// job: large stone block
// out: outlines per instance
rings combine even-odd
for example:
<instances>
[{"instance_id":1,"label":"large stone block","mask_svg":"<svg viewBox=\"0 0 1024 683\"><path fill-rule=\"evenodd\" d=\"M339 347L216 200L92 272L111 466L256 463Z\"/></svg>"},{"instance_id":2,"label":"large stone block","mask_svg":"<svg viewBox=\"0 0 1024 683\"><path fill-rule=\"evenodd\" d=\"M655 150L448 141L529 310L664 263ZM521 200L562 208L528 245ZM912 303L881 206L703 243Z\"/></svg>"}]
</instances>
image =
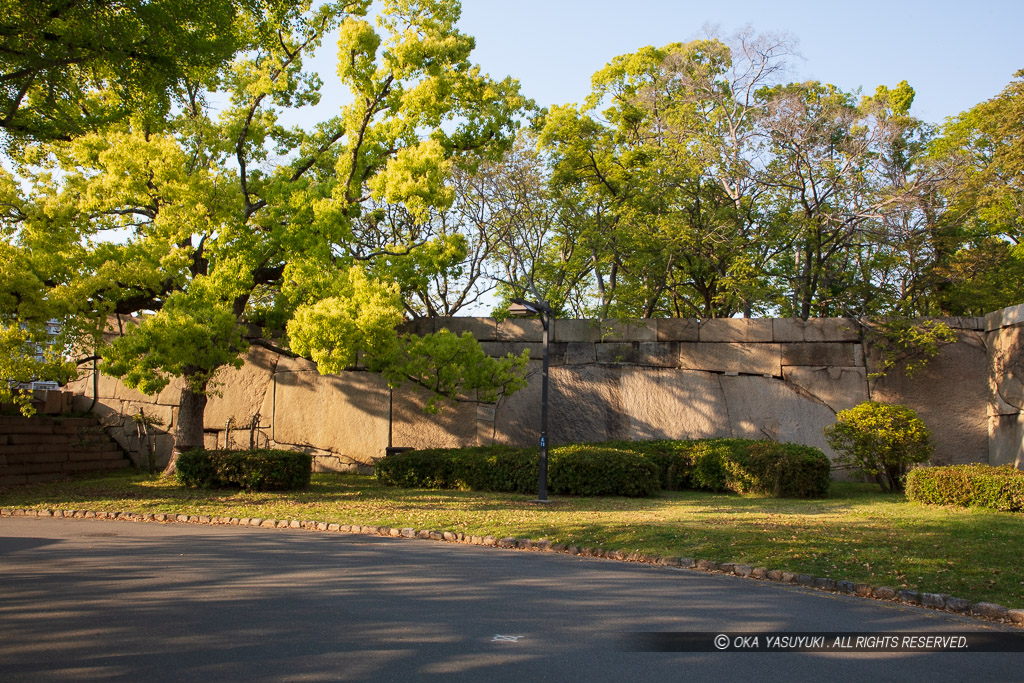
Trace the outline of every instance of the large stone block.
<instances>
[{"instance_id":1,"label":"large stone block","mask_svg":"<svg viewBox=\"0 0 1024 683\"><path fill-rule=\"evenodd\" d=\"M681 341L688 341L695 342L699 340L699 335L700 323L697 319L676 318L671 319L659 319L656 321L657 329L657 340L662 342Z\"/></svg>"},{"instance_id":2,"label":"large stone block","mask_svg":"<svg viewBox=\"0 0 1024 683\"><path fill-rule=\"evenodd\" d=\"M791 343L782 345L782 366L823 366L856 367L864 365L862 348L859 344L849 343Z\"/></svg>"},{"instance_id":3,"label":"large stone block","mask_svg":"<svg viewBox=\"0 0 1024 683\"><path fill-rule=\"evenodd\" d=\"M999 329L988 334L987 342L990 412L994 414L1014 414L1024 408L1024 327L1014 326Z\"/></svg>"},{"instance_id":4,"label":"large stone block","mask_svg":"<svg viewBox=\"0 0 1024 683\"><path fill-rule=\"evenodd\" d=\"M159 430L170 431L174 428L174 412L173 407L156 404L131 402L127 401L122 403L121 410L122 415L124 416L134 424L135 417L141 413L149 420L155 419L159 422L154 423L153 427Z\"/></svg>"},{"instance_id":5,"label":"large stone block","mask_svg":"<svg viewBox=\"0 0 1024 683\"><path fill-rule=\"evenodd\" d=\"M125 401L130 401L140 403L155 403L158 397L145 394L135 389L130 388L125 385L119 380L115 379L114 386L113 397ZM105 395L105 390L101 388L100 395Z\"/></svg>"},{"instance_id":6,"label":"large stone block","mask_svg":"<svg viewBox=\"0 0 1024 683\"><path fill-rule=\"evenodd\" d=\"M423 317L405 321L396 327L399 334L409 334L419 336L424 336L436 332L436 318Z\"/></svg>"},{"instance_id":7,"label":"large stone block","mask_svg":"<svg viewBox=\"0 0 1024 683\"><path fill-rule=\"evenodd\" d=\"M529 355L531 359L541 359L543 355L543 344L540 342L532 342L526 343L522 342L502 341L482 341L480 345L485 354L493 358L501 358L510 354L514 356L520 356L524 350L529 350Z\"/></svg>"},{"instance_id":8,"label":"large stone block","mask_svg":"<svg viewBox=\"0 0 1024 683\"><path fill-rule=\"evenodd\" d=\"M783 367L783 373L786 381L823 403L836 412L854 407L868 399L868 390L867 373L865 368L844 367Z\"/></svg>"},{"instance_id":9,"label":"large stone block","mask_svg":"<svg viewBox=\"0 0 1024 683\"><path fill-rule=\"evenodd\" d=\"M782 375L781 347L777 344L704 343L681 342L680 346L679 364L680 368L717 372L732 372L750 374L766 374L778 377Z\"/></svg>"},{"instance_id":10,"label":"large stone block","mask_svg":"<svg viewBox=\"0 0 1024 683\"><path fill-rule=\"evenodd\" d=\"M455 335L460 336L465 332L470 332L477 341L491 341L497 339L497 323L493 318L475 317L453 317L451 318L437 318L435 324L437 332L445 328Z\"/></svg>"},{"instance_id":11,"label":"large stone block","mask_svg":"<svg viewBox=\"0 0 1024 683\"><path fill-rule=\"evenodd\" d=\"M975 331L985 331L986 327L986 322L984 317L973 317L961 316L956 319L957 323L950 326L959 329Z\"/></svg>"},{"instance_id":12,"label":"large stone block","mask_svg":"<svg viewBox=\"0 0 1024 683\"><path fill-rule=\"evenodd\" d=\"M909 379L898 369L890 369L885 376L871 381L870 396L872 400L904 404L914 409L931 431L936 448L932 460L933 464L956 464L985 461L988 457L988 391L986 350L979 333L961 332L959 342L943 346L938 354ZM876 348L868 354L867 367L869 375L877 371L880 357Z\"/></svg>"},{"instance_id":13,"label":"large stone block","mask_svg":"<svg viewBox=\"0 0 1024 683\"><path fill-rule=\"evenodd\" d=\"M717 318L703 321L700 325L699 332L699 341L704 342L773 342L772 319L736 318Z\"/></svg>"},{"instance_id":14,"label":"large stone block","mask_svg":"<svg viewBox=\"0 0 1024 683\"><path fill-rule=\"evenodd\" d=\"M278 360L276 367L276 374L295 372L295 373L306 372L317 372L317 366L313 361L303 358L294 358L286 356L282 356Z\"/></svg>"},{"instance_id":15,"label":"large stone block","mask_svg":"<svg viewBox=\"0 0 1024 683\"><path fill-rule=\"evenodd\" d=\"M666 439L692 439L722 437L730 435L729 413L719 376L715 374L683 370L626 368L621 371L616 404L620 414L614 423L618 428L612 437L633 440Z\"/></svg>"},{"instance_id":16,"label":"large stone block","mask_svg":"<svg viewBox=\"0 0 1024 683\"><path fill-rule=\"evenodd\" d=\"M508 318L497 324L497 340L502 341L541 342L543 335L543 324L539 318Z\"/></svg>"},{"instance_id":17,"label":"large stone block","mask_svg":"<svg viewBox=\"0 0 1024 683\"><path fill-rule=\"evenodd\" d=\"M542 388L542 363L532 359L527 366L527 386L510 396L504 397L499 401L495 414L493 440L499 444L524 446L537 445L538 441L540 424ZM553 430L557 423L554 412L556 406L560 404L556 396L560 383L559 379L566 366L549 369L549 433L554 444L556 436Z\"/></svg>"},{"instance_id":18,"label":"large stone block","mask_svg":"<svg viewBox=\"0 0 1024 683\"><path fill-rule=\"evenodd\" d=\"M664 367L671 368L678 367L679 361L679 342L640 342L638 349L638 365L652 367Z\"/></svg>"},{"instance_id":19,"label":"large stone block","mask_svg":"<svg viewBox=\"0 0 1024 683\"><path fill-rule=\"evenodd\" d=\"M410 387L404 387L394 391L392 445L396 447L427 448L457 448L477 445L477 402L473 400L463 400L454 405L446 402L440 412L431 415L424 410L428 400L428 392ZM379 447L380 451L377 456L383 455L384 448L387 444L387 392L384 388L383 441Z\"/></svg>"},{"instance_id":20,"label":"large stone block","mask_svg":"<svg viewBox=\"0 0 1024 683\"><path fill-rule=\"evenodd\" d=\"M657 330L657 321L652 319L609 319L601 322L601 336L604 341L615 342L643 342L656 341L658 337Z\"/></svg>"},{"instance_id":21,"label":"large stone block","mask_svg":"<svg viewBox=\"0 0 1024 683\"><path fill-rule=\"evenodd\" d=\"M575 365L596 363L597 359L596 352L596 344L587 342L577 343L571 342L567 344L566 364Z\"/></svg>"},{"instance_id":22,"label":"large stone block","mask_svg":"<svg viewBox=\"0 0 1024 683\"><path fill-rule=\"evenodd\" d=\"M989 420L989 442L988 463L993 466L1012 465L1019 469L1024 469L1024 413L1015 415L1002 415L992 416Z\"/></svg>"},{"instance_id":23,"label":"large stone block","mask_svg":"<svg viewBox=\"0 0 1024 683\"><path fill-rule=\"evenodd\" d=\"M844 318L812 318L805 321L799 318L772 319L773 339L777 342L855 342L860 340L860 331L856 321Z\"/></svg>"},{"instance_id":24,"label":"large stone block","mask_svg":"<svg viewBox=\"0 0 1024 683\"><path fill-rule=\"evenodd\" d=\"M215 377L218 393L209 399L204 416L204 426L208 429L223 429L230 418L233 428L246 427L252 425L261 408L281 356L265 348L252 346L246 355L244 365L240 368L222 368Z\"/></svg>"},{"instance_id":25,"label":"large stone block","mask_svg":"<svg viewBox=\"0 0 1024 683\"><path fill-rule=\"evenodd\" d=\"M175 377L171 379L169 383L156 397L156 403L161 405L174 406L179 406L181 402L181 393L185 385L184 379Z\"/></svg>"},{"instance_id":26,"label":"large stone block","mask_svg":"<svg viewBox=\"0 0 1024 683\"><path fill-rule=\"evenodd\" d=\"M993 331L1002 327L1006 327L1014 325L1024 324L1024 304L1009 307L990 313L985 316L985 331Z\"/></svg>"},{"instance_id":27,"label":"large stone block","mask_svg":"<svg viewBox=\"0 0 1024 683\"><path fill-rule=\"evenodd\" d=\"M550 323L552 339L557 342L581 343L586 342L599 342L601 338L601 326L600 321L579 319L555 319Z\"/></svg>"},{"instance_id":28,"label":"large stone block","mask_svg":"<svg viewBox=\"0 0 1024 683\"><path fill-rule=\"evenodd\" d=\"M802 395L792 387L783 382L773 378L742 376L735 377L723 376L721 382L728 408L729 423L734 437L806 444L820 448L833 458L834 454L829 448L823 436L823 428L835 422L835 415L831 409L819 402Z\"/></svg>"},{"instance_id":29,"label":"large stone block","mask_svg":"<svg viewBox=\"0 0 1024 683\"><path fill-rule=\"evenodd\" d=\"M303 447L312 447L347 456L359 462L369 464L384 454L388 436L389 396L387 385L378 375L364 372L350 372L339 375L322 376L315 372L279 373L274 376L274 394L272 439L279 443ZM404 401L395 401L404 406Z\"/></svg>"},{"instance_id":30,"label":"large stone block","mask_svg":"<svg viewBox=\"0 0 1024 683\"><path fill-rule=\"evenodd\" d=\"M636 342L614 342L610 343L596 344L597 363L615 365L627 364L632 365L640 363L641 358L639 350L639 344Z\"/></svg>"}]
</instances>

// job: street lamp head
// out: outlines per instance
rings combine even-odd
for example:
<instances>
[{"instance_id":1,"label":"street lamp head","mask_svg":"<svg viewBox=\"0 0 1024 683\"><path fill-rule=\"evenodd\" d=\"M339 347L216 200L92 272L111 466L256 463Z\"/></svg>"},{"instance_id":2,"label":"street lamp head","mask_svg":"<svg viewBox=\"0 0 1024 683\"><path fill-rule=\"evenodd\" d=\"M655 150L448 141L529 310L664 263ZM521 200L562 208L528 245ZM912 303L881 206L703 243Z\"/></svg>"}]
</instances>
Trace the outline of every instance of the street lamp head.
<instances>
[{"instance_id":1,"label":"street lamp head","mask_svg":"<svg viewBox=\"0 0 1024 683\"><path fill-rule=\"evenodd\" d=\"M513 302L508 309L508 315L512 317L525 317L534 315L538 313L538 310L524 302L513 300Z\"/></svg>"},{"instance_id":2,"label":"street lamp head","mask_svg":"<svg viewBox=\"0 0 1024 683\"><path fill-rule=\"evenodd\" d=\"M551 314L552 312L550 308L546 302L533 302L522 299L512 298L511 303L508 310L508 314L513 317L521 317L542 314Z\"/></svg>"}]
</instances>

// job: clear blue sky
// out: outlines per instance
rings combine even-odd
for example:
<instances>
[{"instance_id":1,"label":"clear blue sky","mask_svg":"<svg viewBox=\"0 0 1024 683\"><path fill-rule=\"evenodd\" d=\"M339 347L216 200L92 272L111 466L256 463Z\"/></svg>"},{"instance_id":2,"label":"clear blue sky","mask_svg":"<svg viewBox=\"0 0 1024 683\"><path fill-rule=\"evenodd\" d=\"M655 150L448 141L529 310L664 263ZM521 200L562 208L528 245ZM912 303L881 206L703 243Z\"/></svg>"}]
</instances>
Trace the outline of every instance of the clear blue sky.
<instances>
[{"instance_id":1,"label":"clear blue sky","mask_svg":"<svg viewBox=\"0 0 1024 683\"><path fill-rule=\"evenodd\" d=\"M478 39L474 60L496 79L510 75L520 80L524 94L543 106L582 101L589 92L590 76L616 56L648 46L700 38L704 24L718 25L725 35L750 24L757 32L787 32L797 39L802 58L793 59L788 81L818 80L870 94L880 83L891 87L905 79L917 90L913 113L928 122L939 123L999 93L1024 66L1024 0L861 0L847 3L827 0L725 0L697 2L690 0L463 0L462 30ZM329 38L314 63L325 83L324 98L317 116L328 116L341 100L334 79L336 40Z\"/></svg>"},{"instance_id":2,"label":"clear blue sky","mask_svg":"<svg viewBox=\"0 0 1024 683\"><path fill-rule=\"evenodd\" d=\"M630 0L622 3L603 0L463 0L462 30L478 39L475 61L494 77L509 75L520 79L525 94L544 106L581 101L588 93L590 76L615 56L646 46L700 38L704 24L717 24L726 35L748 24L759 32L789 32L797 39L802 59L794 59L789 81L821 80L870 95L878 84L893 86L905 78L916 91L914 114L935 124L997 94L1024 65L1024 0L860 0L855 2L740 0L694 2L690 0Z\"/></svg>"},{"instance_id":3,"label":"clear blue sky","mask_svg":"<svg viewBox=\"0 0 1024 683\"><path fill-rule=\"evenodd\" d=\"M543 106L583 101L590 90L590 77L616 55L630 53L646 45L658 46L701 37L705 25L718 26L726 36L749 24L758 32L790 33L797 40L800 57L793 58L789 81L819 80L870 95L878 85L893 86L905 79L916 91L912 114L931 123L940 123L999 93L1024 66L1024 0L774 0L725 0L698 2L686 0L463 0L462 31L477 39L473 60L494 78L514 77L521 82L523 93ZM333 36L326 41L311 65L324 79L323 101L315 113L286 116L295 123L331 116L345 97L335 85L336 43Z\"/></svg>"}]
</instances>

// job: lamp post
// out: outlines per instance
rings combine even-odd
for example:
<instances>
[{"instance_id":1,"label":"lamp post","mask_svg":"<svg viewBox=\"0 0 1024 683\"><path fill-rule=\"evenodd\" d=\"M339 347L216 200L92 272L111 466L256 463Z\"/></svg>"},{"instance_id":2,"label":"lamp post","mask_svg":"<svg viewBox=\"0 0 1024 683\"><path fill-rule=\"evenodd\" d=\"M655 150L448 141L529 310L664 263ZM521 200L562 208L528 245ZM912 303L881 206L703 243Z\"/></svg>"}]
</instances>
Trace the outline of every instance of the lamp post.
<instances>
[{"instance_id":1,"label":"lamp post","mask_svg":"<svg viewBox=\"0 0 1024 683\"><path fill-rule=\"evenodd\" d=\"M541 420L539 448L538 487L538 497L536 502L547 503L547 453L548 449L547 438L548 386L549 364L549 325L553 316L553 312L546 301L538 302L532 302L520 299L511 299L512 304L509 308L509 316L521 317L539 314L543 330L542 392L541 411Z\"/></svg>"}]
</instances>

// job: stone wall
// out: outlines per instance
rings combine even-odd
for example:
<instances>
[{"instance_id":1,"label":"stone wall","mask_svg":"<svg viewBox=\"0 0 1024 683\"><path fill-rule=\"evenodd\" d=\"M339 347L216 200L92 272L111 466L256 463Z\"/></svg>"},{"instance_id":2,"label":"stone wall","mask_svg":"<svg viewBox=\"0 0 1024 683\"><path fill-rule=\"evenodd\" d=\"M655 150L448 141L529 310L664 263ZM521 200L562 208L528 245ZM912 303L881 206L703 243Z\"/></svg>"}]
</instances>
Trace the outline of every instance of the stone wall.
<instances>
[{"instance_id":1,"label":"stone wall","mask_svg":"<svg viewBox=\"0 0 1024 683\"><path fill-rule=\"evenodd\" d=\"M880 356L856 321L844 319L757 319L600 321L554 320L551 345L549 436L552 444L620 439L735 437L762 438L815 445L828 452L821 430L834 421L836 412L871 398L908 404L918 412L936 436L935 464L994 461L1020 463L1022 371L1018 322L996 325L991 317L944 319L959 336L911 380L896 372L871 380ZM310 361L285 357L253 345L241 370L226 369L217 376L219 394L210 400L205 415L207 447L260 445L312 452L318 470L368 469L389 447L418 447L537 443L540 414L541 321L452 318L418 320L406 324L407 331L423 334L446 328L458 334L469 330L493 357L530 349L529 387L494 404L477 403L472 396L434 416L423 413L424 396L409 388L391 392L376 374L356 371L322 377ZM141 410L161 421L156 440L159 460L166 461L172 445L180 388L173 383L156 397L143 396L115 379L100 376L95 409L126 451L141 452L134 416ZM88 374L74 383L77 410L93 404L92 377ZM1005 321L1024 319L1005 312Z\"/></svg>"},{"instance_id":2,"label":"stone wall","mask_svg":"<svg viewBox=\"0 0 1024 683\"><path fill-rule=\"evenodd\" d=\"M989 379L988 391L989 441L988 463L995 465L1009 464L1024 469L1024 365L1024 304L990 314L985 319L988 345Z\"/></svg>"},{"instance_id":3,"label":"stone wall","mask_svg":"<svg viewBox=\"0 0 1024 683\"><path fill-rule=\"evenodd\" d=\"M131 464L123 451L114 443L94 418L54 417L37 416L28 418L18 415L0 416L0 487L56 480L74 474L124 468ZM60 391L49 391L52 400L58 406L62 405Z\"/></svg>"}]
</instances>

